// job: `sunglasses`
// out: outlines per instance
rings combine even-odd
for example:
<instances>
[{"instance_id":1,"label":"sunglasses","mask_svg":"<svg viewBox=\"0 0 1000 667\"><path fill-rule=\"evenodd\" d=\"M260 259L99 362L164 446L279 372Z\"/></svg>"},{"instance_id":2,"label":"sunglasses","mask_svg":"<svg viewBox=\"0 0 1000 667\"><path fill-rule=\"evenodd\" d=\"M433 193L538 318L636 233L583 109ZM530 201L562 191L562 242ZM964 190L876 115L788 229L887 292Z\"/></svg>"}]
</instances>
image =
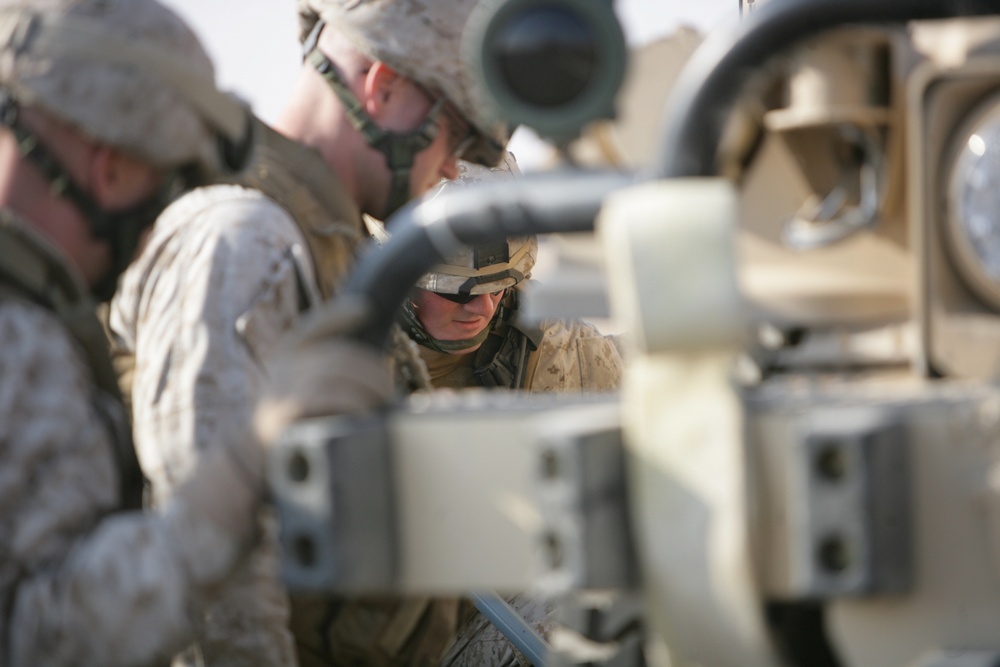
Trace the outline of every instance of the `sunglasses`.
<instances>
[{"instance_id":1,"label":"sunglasses","mask_svg":"<svg viewBox=\"0 0 1000 667\"><path fill-rule=\"evenodd\" d=\"M474 294L459 294L435 292L432 292L440 297L452 302L463 305L467 304L481 296L487 295L491 297L495 297L502 294L504 290L500 290L492 293Z\"/></svg>"}]
</instances>

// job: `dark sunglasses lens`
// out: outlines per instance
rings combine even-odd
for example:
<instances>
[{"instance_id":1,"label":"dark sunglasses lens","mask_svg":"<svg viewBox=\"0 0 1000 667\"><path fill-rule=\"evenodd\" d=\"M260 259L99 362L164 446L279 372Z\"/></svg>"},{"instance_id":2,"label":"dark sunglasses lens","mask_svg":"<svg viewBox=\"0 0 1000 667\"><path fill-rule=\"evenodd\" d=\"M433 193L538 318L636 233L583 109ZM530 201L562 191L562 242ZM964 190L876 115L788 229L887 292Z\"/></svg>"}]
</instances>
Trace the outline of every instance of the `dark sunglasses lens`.
<instances>
[{"instance_id":1,"label":"dark sunglasses lens","mask_svg":"<svg viewBox=\"0 0 1000 667\"><path fill-rule=\"evenodd\" d=\"M447 300L463 305L468 303L480 295L472 294L457 294L434 292L439 296Z\"/></svg>"}]
</instances>

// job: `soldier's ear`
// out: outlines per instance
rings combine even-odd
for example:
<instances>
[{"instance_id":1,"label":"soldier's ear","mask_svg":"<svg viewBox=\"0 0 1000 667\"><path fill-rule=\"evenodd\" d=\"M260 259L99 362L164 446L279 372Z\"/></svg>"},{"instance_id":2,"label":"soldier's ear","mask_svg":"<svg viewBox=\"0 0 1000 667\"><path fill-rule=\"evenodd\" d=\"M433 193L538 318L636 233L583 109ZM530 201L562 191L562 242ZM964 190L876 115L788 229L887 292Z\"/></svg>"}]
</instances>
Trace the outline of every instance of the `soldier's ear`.
<instances>
[{"instance_id":1,"label":"soldier's ear","mask_svg":"<svg viewBox=\"0 0 1000 667\"><path fill-rule=\"evenodd\" d=\"M123 209L134 205L149 196L156 188L162 176L162 171L133 156L107 145L97 145L91 156L89 166L90 172L89 177L91 194L100 206L109 210Z\"/></svg>"},{"instance_id":2,"label":"soldier's ear","mask_svg":"<svg viewBox=\"0 0 1000 667\"><path fill-rule=\"evenodd\" d=\"M367 73L364 86L365 96L364 102L366 111L371 117L376 119L383 115L386 107L397 93L399 88L405 81L395 70L383 63L377 61L372 64Z\"/></svg>"}]
</instances>

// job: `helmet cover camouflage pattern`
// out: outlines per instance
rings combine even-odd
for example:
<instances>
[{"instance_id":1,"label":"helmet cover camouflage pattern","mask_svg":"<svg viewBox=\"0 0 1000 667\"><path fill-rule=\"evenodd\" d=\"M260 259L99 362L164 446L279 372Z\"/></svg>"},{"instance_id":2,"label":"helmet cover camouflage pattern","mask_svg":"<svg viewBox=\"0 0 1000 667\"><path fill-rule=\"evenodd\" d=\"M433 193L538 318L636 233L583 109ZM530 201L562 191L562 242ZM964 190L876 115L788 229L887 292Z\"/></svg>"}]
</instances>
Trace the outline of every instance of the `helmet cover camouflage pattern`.
<instances>
[{"instance_id":1,"label":"helmet cover camouflage pattern","mask_svg":"<svg viewBox=\"0 0 1000 667\"><path fill-rule=\"evenodd\" d=\"M298 0L301 36L304 41L320 18L329 26L333 26L361 52L370 59L382 62L425 87L444 95L478 131L478 136L460 157L467 161L487 166L496 165L510 136L509 127L488 115L483 104L475 98L474 88L461 56L461 37L466 24L478 0Z\"/></svg>"},{"instance_id":2,"label":"helmet cover camouflage pattern","mask_svg":"<svg viewBox=\"0 0 1000 667\"><path fill-rule=\"evenodd\" d=\"M471 246L457 256L448 258L447 263L437 265L417 283L417 287L435 292L455 294L464 293L475 294L492 293L517 284L528 277L536 261L538 246L536 236L521 236L510 238L498 244L486 244ZM438 193L452 188L474 183L515 178L520 172L513 154L505 152L498 166L492 169L465 162L458 162L459 175L457 180L446 182L439 187Z\"/></svg>"},{"instance_id":3,"label":"helmet cover camouflage pattern","mask_svg":"<svg viewBox=\"0 0 1000 667\"><path fill-rule=\"evenodd\" d=\"M202 89L215 92L213 64L195 35L175 13L153 0L0 0L0 85L10 91L21 104L38 107L72 125L99 142L115 146L159 166L169 167L195 161L216 164L216 135L187 96L146 68L131 62L131 50L137 50L152 61L163 62ZM65 39L53 38L53 33L65 36L67 32L78 38L73 46L67 46ZM122 49L130 52L123 58Z\"/></svg>"}]
</instances>

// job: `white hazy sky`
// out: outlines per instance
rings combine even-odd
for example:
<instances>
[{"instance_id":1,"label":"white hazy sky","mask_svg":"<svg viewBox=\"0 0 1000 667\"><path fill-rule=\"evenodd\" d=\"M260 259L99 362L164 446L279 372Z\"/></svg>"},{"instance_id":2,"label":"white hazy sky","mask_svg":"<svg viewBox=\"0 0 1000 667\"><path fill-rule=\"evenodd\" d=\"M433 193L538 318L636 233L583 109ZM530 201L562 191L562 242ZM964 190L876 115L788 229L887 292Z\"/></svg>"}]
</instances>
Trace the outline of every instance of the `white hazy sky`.
<instances>
[{"instance_id":1,"label":"white hazy sky","mask_svg":"<svg viewBox=\"0 0 1000 667\"><path fill-rule=\"evenodd\" d=\"M216 64L218 85L249 101L264 121L273 121L281 111L290 93L301 59L297 36L297 21L294 0L161 0L185 18L199 35ZM739 0L616 0L615 7L631 44L639 45L670 33L683 23L707 32L727 21L738 19ZM513 139L520 162L525 166L524 156L531 151L532 138L519 131Z\"/></svg>"}]
</instances>

